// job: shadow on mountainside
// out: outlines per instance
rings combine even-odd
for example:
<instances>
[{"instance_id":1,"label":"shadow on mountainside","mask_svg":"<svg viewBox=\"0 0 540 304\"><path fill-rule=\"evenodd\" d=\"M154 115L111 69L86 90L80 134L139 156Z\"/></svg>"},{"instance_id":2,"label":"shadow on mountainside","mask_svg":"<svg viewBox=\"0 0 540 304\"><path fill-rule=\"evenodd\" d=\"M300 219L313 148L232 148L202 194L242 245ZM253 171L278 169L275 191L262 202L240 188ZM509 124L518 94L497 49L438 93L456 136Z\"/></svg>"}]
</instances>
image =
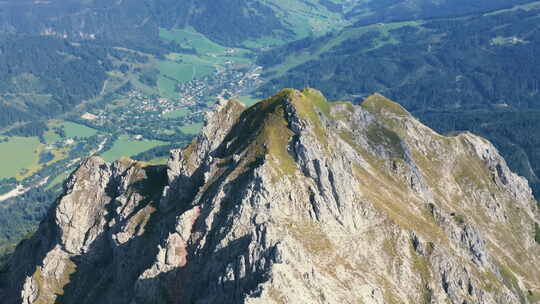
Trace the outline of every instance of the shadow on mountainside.
<instances>
[{"instance_id":1,"label":"shadow on mountainside","mask_svg":"<svg viewBox=\"0 0 540 304\"><path fill-rule=\"evenodd\" d=\"M151 215L144 233L115 248L113 253L113 244L109 237L110 233L104 233L94 242L89 254L72 259L77 265L77 271L70 276L70 283L64 287L64 294L58 297L56 304L81 303L132 303L132 299L139 303L194 303L202 297L208 298L210 302L243 303L247 295L257 296L259 284L268 280L269 269L276 259L277 251L275 246L263 249L261 255L265 259L250 262L249 251L253 238L264 238L267 231L251 231L244 236L231 241L224 248L220 246L232 227L235 216L240 210L240 197L244 196L245 187L253 178L253 167L236 176L233 164L228 162L223 164L221 174L199 193L193 190L193 196L183 201L176 202L166 210L159 210ZM187 244L187 265L159 274L155 277L138 280L141 274L155 263L159 247L166 248L167 237L176 231L177 217L193 207L190 203L195 199L196 194L200 205L205 205L193 228L194 233L205 234L206 240L203 247L199 248L194 244ZM225 194L221 201L213 201L218 193L223 190ZM206 230L205 224L210 216L213 216L211 229ZM245 274L241 276L240 263L241 258L245 261ZM212 205L218 203L219 211L214 215ZM146 189L149 181L145 180L139 189ZM91 257L99 251L103 256L94 259ZM118 223L113 227L121 227L126 223ZM109 205L115 207L116 203L113 199ZM214 295L222 298L211 299Z\"/></svg>"},{"instance_id":2,"label":"shadow on mountainside","mask_svg":"<svg viewBox=\"0 0 540 304\"><path fill-rule=\"evenodd\" d=\"M143 168L145 176L128 187L125 193L119 190L119 181L112 181L107 185L106 192L112 199L105 207L107 211L107 223L119 218L115 211L122 205L117 199L120 195L125 194L130 199L134 194L138 200L137 204L125 219L110 226L106 225L105 229L93 242L86 254L70 258L76 266L76 271L69 276L69 282L63 289L63 294L59 294L55 303L96 303L105 294L112 292L120 298L130 299L131 293L129 287L133 285L140 273L151 266L158 252L158 246L162 242L160 225L165 225L164 220L172 220L168 218L163 219L160 215L158 202L167 181L166 166L150 166ZM132 233L137 234L146 217L148 218L143 232L120 245L115 244L116 241L112 239L113 234L120 232L129 225L132 220L140 221Z\"/></svg>"},{"instance_id":3,"label":"shadow on mountainside","mask_svg":"<svg viewBox=\"0 0 540 304\"><path fill-rule=\"evenodd\" d=\"M37 230L31 238L23 240L18 244L10 260L0 272L0 296L7 301L5 304L17 304L22 303L21 295L26 277L31 277L35 274L37 266L41 264L49 251L51 251L59 242L58 238L59 234L58 228L55 222L55 211L62 197L61 195L51 206L48 211L44 220L40 224Z\"/></svg>"}]
</instances>

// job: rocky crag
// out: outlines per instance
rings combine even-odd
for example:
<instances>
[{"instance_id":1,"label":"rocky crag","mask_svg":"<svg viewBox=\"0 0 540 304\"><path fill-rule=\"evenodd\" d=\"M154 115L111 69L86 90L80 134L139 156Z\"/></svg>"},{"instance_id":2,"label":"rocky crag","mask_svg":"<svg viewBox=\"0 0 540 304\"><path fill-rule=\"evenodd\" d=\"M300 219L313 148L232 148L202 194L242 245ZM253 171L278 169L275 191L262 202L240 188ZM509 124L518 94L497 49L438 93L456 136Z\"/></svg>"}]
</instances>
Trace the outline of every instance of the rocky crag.
<instances>
[{"instance_id":1,"label":"rocky crag","mask_svg":"<svg viewBox=\"0 0 540 304\"><path fill-rule=\"evenodd\" d=\"M56 202L34 236L19 245L7 268L2 271L2 303L127 303L431 303L473 304L496 303L535 303L540 301L540 213L526 180L512 173L494 147L482 138L466 133L453 137L441 136L420 123L399 105L379 95L370 96L359 107L343 102L328 103L319 92L311 89L300 91L288 89L247 109L235 100L220 103L208 117L202 133L185 149L172 151L167 166L152 166L126 159L109 164L96 157L86 160L65 184L65 192Z\"/></svg>"}]
</instances>

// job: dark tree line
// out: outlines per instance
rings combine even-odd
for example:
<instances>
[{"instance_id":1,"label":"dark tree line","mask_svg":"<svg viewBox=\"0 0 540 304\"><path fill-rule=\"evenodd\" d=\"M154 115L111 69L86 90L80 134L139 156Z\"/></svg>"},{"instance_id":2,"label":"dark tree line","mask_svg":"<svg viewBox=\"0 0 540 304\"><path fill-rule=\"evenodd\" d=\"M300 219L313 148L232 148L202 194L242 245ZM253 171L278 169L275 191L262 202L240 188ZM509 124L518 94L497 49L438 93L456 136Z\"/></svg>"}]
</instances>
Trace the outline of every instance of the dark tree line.
<instances>
[{"instance_id":1,"label":"dark tree line","mask_svg":"<svg viewBox=\"0 0 540 304\"><path fill-rule=\"evenodd\" d=\"M72 109L76 105L83 101L96 96L100 91L107 76L106 72L112 68L112 64L108 58L108 48L103 46L84 43L75 45L67 41L51 37L39 36L4 36L0 41L0 127L8 126L16 122L36 120L42 120Z\"/></svg>"}]
</instances>

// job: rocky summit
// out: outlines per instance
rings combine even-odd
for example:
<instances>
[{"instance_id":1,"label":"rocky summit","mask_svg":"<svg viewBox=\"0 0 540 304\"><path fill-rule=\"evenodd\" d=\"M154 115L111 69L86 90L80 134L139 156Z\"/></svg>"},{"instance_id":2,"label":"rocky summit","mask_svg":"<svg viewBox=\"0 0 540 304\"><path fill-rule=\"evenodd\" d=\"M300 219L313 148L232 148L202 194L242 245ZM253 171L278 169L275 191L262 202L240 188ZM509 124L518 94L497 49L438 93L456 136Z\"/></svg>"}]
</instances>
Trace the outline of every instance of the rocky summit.
<instances>
[{"instance_id":1,"label":"rocky summit","mask_svg":"<svg viewBox=\"0 0 540 304\"><path fill-rule=\"evenodd\" d=\"M113 303L117 304L172 303L448 303L456 304L533 303L540 302L540 213L526 180L511 172L492 144L470 132L451 137L442 136L423 125L397 104L377 94L369 97L358 106L345 102L329 102L317 91L287 89L248 108L234 100L220 102L209 115L202 133L184 149L172 151L167 166L153 166L125 158L110 164L95 156L87 160L66 181L64 194L54 204L34 235L20 244L2 275L1 303Z\"/></svg>"}]
</instances>

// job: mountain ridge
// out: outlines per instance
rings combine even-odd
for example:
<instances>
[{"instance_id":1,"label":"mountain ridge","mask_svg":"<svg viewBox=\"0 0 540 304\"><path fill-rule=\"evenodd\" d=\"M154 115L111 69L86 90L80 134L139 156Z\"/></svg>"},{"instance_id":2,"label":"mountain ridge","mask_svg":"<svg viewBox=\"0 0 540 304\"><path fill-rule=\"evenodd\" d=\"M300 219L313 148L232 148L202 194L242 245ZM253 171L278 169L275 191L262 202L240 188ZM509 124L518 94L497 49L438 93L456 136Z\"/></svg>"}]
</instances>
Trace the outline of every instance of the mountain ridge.
<instances>
[{"instance_id":1,"label":"mountain ridge","mask_svg":"<svg viewBox=\"0 0 540 304\"><path fill-rule=\"evenodd\" d=\"M344 99L359 102L371 92L377 91L392 99L397 100L425 124L442 134L468 130L489 139L503 155L513 171L527 178L536 194L540 193L538 155L538 139L534 136L538 118L538 74L535 54L539 46L537 21L540 15L539 1L509 9L458 17L443 16L435 19L408 19L403 22L378 23L364 26L358 25L348 27L339 32L314 39L295 42L270 50L258 57L258 64L264 66L263 78L267 81L258 91L264 96L284 86L301 87L308 85L319 88L328 98L336 100Z\"/></svg>"},{"instance_id":2,"label":"mountain ridge","mask_svg":"<svg viewBox=\"0 0 540 304\"><path fill-rule=\"evenodd\" d=\"M221 101L210 115L201 134L187 148L172 151L167 167L151 166L125 159L109 164L96 157L86 160L65 184L65 191L33 237L19 245L2 279L4 295L20 296L24 303L183 303L304 303L364 302L369 303L535 303L538 298L540 273L536 269L540 248L534 238L534 227L539 221L538 209L526 180L512 173L494 147L482 138L466 133L453 137L441 136L420 123L399 105L378 94L370 96L359 107L346 102L328 103L319 91L287 89L248 108L235 101Z\"/></svg>"}]
</instances>

